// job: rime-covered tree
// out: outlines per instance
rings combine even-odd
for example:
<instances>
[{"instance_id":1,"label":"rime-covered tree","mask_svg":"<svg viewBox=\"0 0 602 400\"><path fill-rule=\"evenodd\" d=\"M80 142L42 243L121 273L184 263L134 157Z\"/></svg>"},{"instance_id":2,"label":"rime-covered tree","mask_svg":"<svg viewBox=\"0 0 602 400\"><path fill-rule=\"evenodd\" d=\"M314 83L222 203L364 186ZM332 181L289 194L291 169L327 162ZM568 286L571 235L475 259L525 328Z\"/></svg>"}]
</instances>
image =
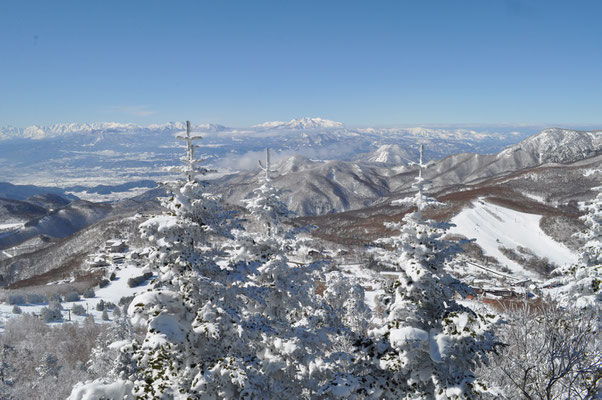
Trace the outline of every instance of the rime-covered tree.
<instances>
[{"instance_id":1,"label":"rime-covered tree","mask_svg":"<svg viewBox=\"0 0 602 400\"><path fill-rule=\"evenodd\" d=\"M579 309L563 307L549 300L543 305L525 303L505 310L505 318L508 322L498 332L499 338L504 344L492 358L491 363L480 371L481 376L492 386L492 394L489 398L498 400L531 399L535 400L568 399L590 400L602 398L602 338L598 311L593 309Z\"/></svg>"},{"instance_id":2,"label":"rime-covered tree","mask_svg":"<svg viewBox=\"0 0 602 400\"><path fill-rule=\"evenodd\" d=\"M265 173L263 185L253 190L253 197L245 201L245 206L250 213L253 221L256 225L253 228L253 234L256 238L259 235L275 239L288 236L291 232L284 224L292 215L292 213L281 199L279 190L275 188L272 183L271 174L278 171L272 169L269 147L266 151L266 159L265 164L258 162Z\"/></svg>"},{"instance_id":3,"label":"rime-covered tree","mask_svg":"<svg viewBox=\"0 0 602 400\"><path fill-rule=\"evenodd\" d=\"M327 350L344 329L327 303L316 295L314 281L321 265L292 264L287 257L287 249L295 247L295 241L287 228L281 228L281 218L288 212L271 189L257 191L250 207L250 214L257 231L244 233L240 226L235 230L215 199L204 192L196 177L204 171L198 167L194 155L193 139L187 129L187 155L183 169L186 179L170 186L171 194L164 203L168 211L141 224L141 233L151 246L149 266L157 275L153 289L136 297L132 302L128 312L134 325L146 331L143 341L130 341L121 347L123 364L119 378L78 385L72 393L72 399L79 399L91 394L109 397L114 395L144 399L156 398L209 399L310 397L338 371L338 363L347 356Z\"/></svg>"},{"instance_id":4,"label":"rime-covered tree","mask_svg":"<svg viewBox=\"0 0 602 400\"><path fill-rule=\"evenodd\" d=\"M91 378L82 366L90 358L90 352L96 338L106 330L107 325L97 325L86 321L82 324L55 324L49 325L36 316L27 313L16 318L12 318L4 323L4 330L0 338L0 398L4 400L27 399L37 399L42 398L52 400L64 399L69 395L70 387L79 381Z\"/></svg>"},{"instance_id":5,"label":"rime-covered tree","mask_svg":"<svg viewBox=\"0 0 602 400\"><path fill-rule=\"evenodd\" d=\"M561 290L560 302L565 305L573 305L578 308L602 307L602 187L594 188L598 193L594 199L586 203L583 208L587 212L581 217L587 229L577 234L584 242L579 255L578 264L567 267L561 267L555 272L563 277L562 281L565 285Z\"/></svg>"},{"instance_id":6,"label":"rime-covered tree","mask_svg":"<svg viewBox=\"0 0 602 400\"><path fill-rule=\"evenodd\" d=\"M580 263L586 266L598 266L602 265L602 186L595 188L598 193L596 197L590 202L583 207L586 213L582 218L587 228L581 237L586 240L580 256Z\"/></svg>"},{"instance_id":7,"label":"rime-covered tree","mask_svg":"<svg viewBox=\"0 0 602 400\"><path fill-rule=\"evenodd\" d=\"M236 265L239 271L252 271L246 279L239 282L249 313L261 317L260 323L265 327L255 344L261 367L258 371L266 376L271 398L298 397L302 395L313 398L328 396L329 389L338 382L337 377L341 375L342 365L350 363L352 356L348 348L340 344L357 340L357 328L367 322L368 310L363 301L364 293L360 286L351 282L340 274L323 274L323 262L315 262L302 258L308 248L304 240L299 238L297 229L285 223L292 214L280 198L280 193L272 184L269 174L273 172L270 161L269 150L266 150L265 176L263 184L253 191L253 196L245 201L248 212L248 231L236 231L236 247L231 253L231 265ZM324 289L318 293L317 282L324 285ZM297 260L291 261L291 255Z\"/></svg>"},{"instance_id":8,"label":"rime-covered tree","mask_svg":"<svg viewBox=\"0 0 602 400\"><path fill-rule=\"evenodd\" d=\"M150 266L158 274L156 289L135 298L128 310L134 324L147 326L147 334L142 344L134 343L131 350L139 368L134 380L134 395L144 398L187 396L191 393L201 392L205 379L223 366L232 367L232 374L237 373L234 360L228 358L228 348L236 345L227 342L240 321L235 298L226 285L227 272L217 264L219 236L229 236L228 214L220 207L217 198L207 193L204 188L206 184L196 178L207 173L195 156L195 141L201 137L191 136L188 121L186 135L182 138L186 143L186 156L182 158L183 166L180 170L186 178L182 181L173 182L169 186L171 195L163 202L168 212L161 216L151 218L140 226L142 237L152 244L153 250L150 254Z\"/></svg>"},{"instance_id":9,"label":"rime-covered tree","mask_svg":"<svg viewBox=\"0 0 602 400\"><path fill-rule=\"evenodd\" d=\"M197 178L207 173L195 156L195 141L202 137L191 135L189 121L186 134L177 138L185 140L186 156L182 158L183 165L177 168L185 178L165 185L170 195L161 201L167 212L160 215L152 217L140 225L141 236L150 246L148 266L157 276L154 282L154 288L136 297L132 302L128 311L132 324L147 331L142 342L134 340L122 347L125 362L133 361L133 368L121 368L129 373L113 383L94 382L80 386L72 393L72 398L79 398L88 392L119 389L139 398L184 398L198 390L199 383L207 372L225 359L227 344L221 342L225 330L236 329L237 315L230 316L225 279L226 273L217 263L219 237L228 236L229 226L228 214L219 206L218 199L206 192L205 184Z\"/></svg>"},{"instance_id":10,"label":"rime-covered tree","mask_svg":"<svg viewBox=\"0 0 602 400\"><path fill-rule=\"evenodd\" d=\"M367 348L374 356L380 370L373 373L384 385L382 398L423 399L474 398L486 388L475 379L474 371L480 362L487 360L486 353L493 347L493 336L490 326L490 318L476 313L453 300L455 293L466 294L470 289L444 271L445 262L453 256L457 250L442 238L449 224L424 219L423 212L427 207L436 206L438 202L424 193L425 181L421 173L424 167L421 148L419 173L414 185L417 191L414 197L400 201L415 207L416 211L406 214L402 223L388 223L388 227L400 232L395 236L380 241L393 251L383 251L380 261L399 272L399 277L387 291L384 301L385 317L380 326L373 330L373 341Z\"/></svg>"}]
</instances>

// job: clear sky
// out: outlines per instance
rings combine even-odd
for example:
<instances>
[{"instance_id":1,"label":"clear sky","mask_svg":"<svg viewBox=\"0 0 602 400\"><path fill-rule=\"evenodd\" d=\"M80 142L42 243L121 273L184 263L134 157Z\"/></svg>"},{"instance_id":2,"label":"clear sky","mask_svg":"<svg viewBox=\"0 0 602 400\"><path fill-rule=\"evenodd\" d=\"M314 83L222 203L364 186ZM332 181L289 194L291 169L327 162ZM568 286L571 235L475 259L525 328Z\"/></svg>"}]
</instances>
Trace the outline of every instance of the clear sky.
<instances>
[{"instance_id":1,"label":"clear sky","mask_svg":"<svg viewBox=\"0 0 602 400\"><path fill-rule=\"evenodd\" d=\"M113 121L146 124L189 119L197 123L218 123L235 126L307 116L328 118L352 125L380 125L436 123L548 123L585 124L602 122L602 1L509 0L323 1L254 0L228 1L108 1L34 1L0 0L0 125L19 126L71 122Z\"/></svg>"}]
</instances>

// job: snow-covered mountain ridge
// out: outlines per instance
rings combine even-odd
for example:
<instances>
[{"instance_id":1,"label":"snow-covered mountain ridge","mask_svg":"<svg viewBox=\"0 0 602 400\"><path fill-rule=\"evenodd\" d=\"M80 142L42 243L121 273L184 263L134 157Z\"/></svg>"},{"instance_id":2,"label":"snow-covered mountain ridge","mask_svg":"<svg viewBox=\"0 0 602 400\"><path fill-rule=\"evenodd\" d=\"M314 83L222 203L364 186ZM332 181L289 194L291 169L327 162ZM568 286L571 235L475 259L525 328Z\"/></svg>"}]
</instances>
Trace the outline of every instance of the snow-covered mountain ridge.
<instances>
[{"instance_id":1,"label":"snow-covered mountain ridge","mask_svg":"<svg viewBox=\"0 0 602 400\"><path fill-rule=\"evenodd\" d=\"M505 157L517 157L517 154L524 157L536 158L535 162L542 163L560 163L573 162L579 159L590 157L598 153L602 148L602 130L594 131L581 131L558 128L552 128L544 130L540 133L524 140L517 145L511 146L499 154L500 158Z\"/></svg>"},{"instance_id":2,"label":"snow-covered mountain ridge","mask_svg":"<svg viewBox=\"0 0 602 400\"><path fill-rule=\"evenodd\" d=\"M152 132L161 132L172 133L185 130L185 124L181 122L170 122L163 124L154 124L145 126L129 123L103 122L96 122L94 123L62 123L45 126L32 125L25 128L19 128L10 126L0 127L0 140L19 139L38 139L36 140L51 138L73 134L123 133ZM199 131L220 131L227 128L220 125L208 124L202 124L196 125L192 128Z\"/></svg>"},{"instance_id":3,"label":"snow-covered mountain ridge","mask_svg":"<svg viewBox=\"0 0 602 400\"><path fill-rule=\"evenodd\" d=\"M284 190L283 198L287 201L289 208L301 216L327 214L358 209L409 195L418 168L407 163L417 158L417 151L413 148L394 145L383 145L374 152L358 156L355 161L336 161L318 162L297 156L274 165L278 173L273 179L274 185ZM587 159L596 164L596 156L602 155L602 143L598 132L592 132L550 129L541 132L497 154L489 155L470 153L457 154L438 160L432 160L424 175L431 183L431 189L437 191L463 184L476 184L483 181L554 163L571 164ZM255 171L232 175L219 182L217 190L232 204L238 204L250 194L261 178L261 174ZM571 186L580 180L576 177L569 182L557 185L559 192L552 197L557 201L569 201L571 196L580 196L582 188ZM530 186L533 192L542 191L538 184L531 182Z\"/></svg>"}]
</instances>

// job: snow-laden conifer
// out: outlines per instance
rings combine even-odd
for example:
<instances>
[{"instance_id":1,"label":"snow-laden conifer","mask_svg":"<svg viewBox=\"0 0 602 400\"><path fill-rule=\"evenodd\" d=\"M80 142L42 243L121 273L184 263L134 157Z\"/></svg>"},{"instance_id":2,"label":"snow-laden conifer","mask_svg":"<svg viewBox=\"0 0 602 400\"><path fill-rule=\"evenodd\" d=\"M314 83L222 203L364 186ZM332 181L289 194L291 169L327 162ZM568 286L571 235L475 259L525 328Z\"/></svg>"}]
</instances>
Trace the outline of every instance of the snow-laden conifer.
<instances>
[{"instance_id":1,"label":"snow-laden conifer","mask_svg":"<svg viewBox=\"0 0 602 400\"><path fill-rule=\"evenodd\" d=\"M151 247L148 266L156 275L154 288L136 297L132 302L128 312L134 326L145 331L143 341L130 340L120 344L122 358L113 379L100 380L76 386L71 399L81 399L91 393L122 393L125 398L215 399L329 397L322 388L328 382L336 381L344 365L352 364L353 357L346 351L348 342L356 340L351 328L344 326L334 304L332 291L340 297L340 288L351 288L353 301L346 305L348 313L362 314L353 309L363 295L359 288L341 281L321 296L316 293L316 280L334 283L342 278L322 276L320 263L307 263L303 260L290 261L289 256L301 248L293 228L282 224L290 213L268 179L248 202L250 229L247 233L240 226L235 229L215 199L205 193L195 176L203 170L197 168L192 140L188 132L184 172L185 180L171 185L171 195L164 203L168 211L141 224L141 233Z\"/></svg>"},{"instance_id":2,"label":"snow-laden conifer","mask_svg":"<svg viewBox=\"0 0 602 400\"><path fill-rule=\"evenodd\" d=\"M416 211L406 214L402 223L388 223L388 227L400 232L395 236L380 241L392 251L383 251L380 261L397 270L399 275L384 297L385 315L381 325L372 331L374 341L368 348L375 358L380 371L375 371L374 375L380 376L385 385L383 398L424 399L474 398L486 388L477 381L473 372L479 363L486 360L486 352L493 348L493 336L490 326L490 318L476 313L453 300L456 293L465 294L471 289L443 271L445 263L457 250L442 238L449 224L424 219L423 212L426 208L437 204L436 200L427 196L424 191L425 181L422 175L423 163L421 153L419 174L414 185L417 191L416 196L401 201L414 207Z\"/></svg>"},{"instance_id":3,"label":"snow-laden conifer","mask_svg":"<svg viewBox=\"0 0 602 400\"><path fill-rule=\"evenodd\" d=\"M220 206L217 199L205 191L205 183L197 179L208 171L199 165L200 161L195 156L195 141L201 137L191 136L188 122L186 136L181 137L186 143L186 153L181 170L186 180L170 183L170 195L163 203L169 212L148 220L140 226L141 234L152 246L149 266L157 275L156 288L135 298L130 305L129 312L133 324L145 326L148 332L142 344L134 343L131 349L139 368L134 380L134 394L142 398L155 398L164 396L178 398L187 398L191 395L202 393L205 379L223 364L227 365L235 380L240 380L246 371L236 366L242 361L228 355L236 352L236 341L244 341L244 335L239 335L238 331L242 325L235 295L227 286L227 271L218 265L220 237L229 236L229 216Z\"/></svg>"},{"instance_id":4,"label":"snow-laden conifer","mask_svg":"<svg viewBox=\"0 0 602 400\"><path fill-rule=\"evenodd\" d=\"M197 178L208 171L199 165L200 161L195 156L195 141L201 138L191 135L188 122L186 135L178 137L185 141L186 156L182 158L183 165L179 169L185 179L166 184L169 195L161 200L167 211L161 215L152 217L140 225L140 233L150 246L148 267L156 276L153 289L138 296L131 302L128 313L133 325L146 331L142 342L134 340L122 345L123 362L133 362L134 366L120 369L129 373L115 382L94 382L87 385L81 385L71 394L74 399L85 397L88 390L97 393L105 387L115 391L120 381L122 390L137 398L189 398L191 394L200 393L199 386L205 375L218 364L226 361L229 349L235 345L224 341L224 337L236 336L238 315L226 286L225 272L217 263L219 237L229 235L229 215L220 206L217 199L204 190L205 184Z\"/></svg>"},{"instance_id":5,"label":"snow-laden conifer","mask_svg":"<svg viewBox=\"0 0 602 400\"><path fill-rule=\"evenodd\" d=\"M593 189L599 193L594 199L584 204L583 209L586 213L581 218L587 228L576 235L585 241L580 250L578 264L559 268L555 273L561 275L561 282L565 285L560 290L559 300L562 305L569 305L579 308L602 307L602 302L602 186Z\"/></svg>"},{"instance_id":6,"label":"snow-laden conifer","mask_svg":"<svg viewBox=\"0 0 602 400\"><path fill-rule=\"evenodd\" d=\"M351 344L359 338L356 329L366 324L368 319L368 310L363 301L364 295L363 289L338 273L323 273L324 262L308 260L304 255L310 250L306 241L298 236L298 229L287 223L292 214L280 197L280 192L273 186L270 176L272 172L268 149L266 151L265 178L262 184L245 203L248 212L247 223L248 231L236 231L236 247L231 250L230 265L236 266L237 271L247 271L248 280L241 280L232 284L240 287L249 315L253 315L262 328L253 345L256 350L258 365L257 373L265 377L269 393L263 394L269 398L301 397L308 398L333 397L330 389L339 376L347 374L345 365L354 364Z\"/></svg>"}]
</instances>

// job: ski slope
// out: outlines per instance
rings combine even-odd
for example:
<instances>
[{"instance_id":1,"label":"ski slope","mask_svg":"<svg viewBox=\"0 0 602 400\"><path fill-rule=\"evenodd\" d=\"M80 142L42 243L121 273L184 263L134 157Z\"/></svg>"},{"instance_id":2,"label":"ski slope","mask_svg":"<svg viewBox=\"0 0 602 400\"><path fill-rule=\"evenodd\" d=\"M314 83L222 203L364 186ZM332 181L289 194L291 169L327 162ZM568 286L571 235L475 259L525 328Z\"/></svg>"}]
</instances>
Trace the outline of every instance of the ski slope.
<instances>
[{"instance_id":1,"label":"ski slope","mask_svg":"<svg viewBox=\"0 0 602 400\"><path fill-rule=\"evenodd\" d=\"M77 304L81 305L88 310L88 314L93 316L96 322L109 322L102 320L102 311L97 311L96 306L101 300L117 304L122 297L137 295L147 290L150 279L139 286L131 288L127 283L128 279L141 275L143 271L141 268L132 265L128 265L115 270L117 278L111 282L104 288L95 287L95 297L91 298L86 298L82 297L79 301L71 302L62 302L64 322L52 322L51 324L59 324L68 321L70 309ZM8 320L20 316L12 312L13 306L3 302L0 306L0 332L4 331L4 326ZM42 304L31 304L19 305L23 313L29 313L39 315L43 307L47 307L48 303ZM78 316L71 313L71 321L82 323L86 316ZM109 310L108 314L111 322L114 319L113 312Z\"/></svg>"},{"instance_id":2,"label":"ski slope","mask_svg":"<svg viewBox=\"0 0 602 400\"><path fill-rule=\"evenodd\" d=\"M577 255L564 245L555 241L541 230L539 224L541 216L533 214L524 213L488 203L480 199L473 202L472 207L464 209L461 213L452 218L451 222L457 226L450 228L449 233L462 235L470 239L475 238L478 245L482 248L485 255L496 258L502 265L506 266L518 277L540 280L540 276L533 272L525 270L523 266L509 259L498 248L503 247L516 250L520 246L530 249L536 255L541 258L547 257L550 261L560 266L577 262Z\"/></svg>"}]
</instances>

